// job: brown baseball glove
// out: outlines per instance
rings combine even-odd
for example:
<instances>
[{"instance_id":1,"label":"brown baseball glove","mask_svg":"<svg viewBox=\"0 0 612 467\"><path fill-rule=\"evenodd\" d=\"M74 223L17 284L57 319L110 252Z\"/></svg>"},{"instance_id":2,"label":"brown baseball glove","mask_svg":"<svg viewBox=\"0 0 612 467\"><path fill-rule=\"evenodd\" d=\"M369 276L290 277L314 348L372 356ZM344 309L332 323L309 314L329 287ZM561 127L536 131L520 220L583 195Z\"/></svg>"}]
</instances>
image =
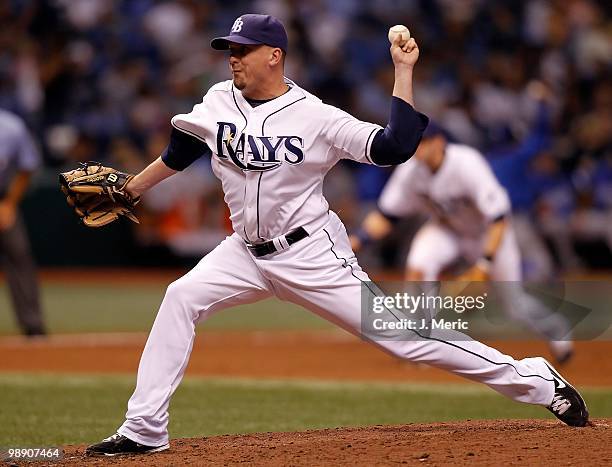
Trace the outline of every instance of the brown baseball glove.
<instances>
[{"instance_id":1,"label":"brown baseball glove","mask_svg":"<svg viewBox=\"0 0 612 467\"><path fill-rule=\"evenodd\" d=\"M139 222L134 213L134 208L141 198L133 198L125 189L126 185L134 176L103 165L97 162L80 163L78 168L59 174L60 188L66 196L68 204L74 209L77 215L87 227L100 227L117 220L120 216L124 216L137 223Z\"/></svg>"}]
</instances>

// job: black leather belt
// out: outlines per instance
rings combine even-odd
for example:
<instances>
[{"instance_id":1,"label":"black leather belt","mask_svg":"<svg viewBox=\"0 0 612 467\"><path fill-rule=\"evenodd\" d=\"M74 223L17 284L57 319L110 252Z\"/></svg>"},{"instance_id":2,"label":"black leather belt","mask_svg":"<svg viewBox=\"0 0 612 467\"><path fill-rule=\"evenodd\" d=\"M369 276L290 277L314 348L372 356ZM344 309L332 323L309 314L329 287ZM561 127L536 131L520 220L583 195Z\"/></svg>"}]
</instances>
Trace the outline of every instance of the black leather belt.
<instances>
[{"instance_id":1,"label":"black leather belt","mask_svg":"<svg viewBox=\"0 0 612 467\"><path fill-rule=\"evenodd\" d=\"M247 244L247 247L255 257L260 257L280 251L295 243L309 236L308 232L303 227L299 227L284 235L284 239L286 242L287 246L283 249L283 244L282 237L278 237L281 239L270 240L263 243L255 244ZM280 248L275 244L275 240L279 243Z\"/></svg>"}]
</instances>

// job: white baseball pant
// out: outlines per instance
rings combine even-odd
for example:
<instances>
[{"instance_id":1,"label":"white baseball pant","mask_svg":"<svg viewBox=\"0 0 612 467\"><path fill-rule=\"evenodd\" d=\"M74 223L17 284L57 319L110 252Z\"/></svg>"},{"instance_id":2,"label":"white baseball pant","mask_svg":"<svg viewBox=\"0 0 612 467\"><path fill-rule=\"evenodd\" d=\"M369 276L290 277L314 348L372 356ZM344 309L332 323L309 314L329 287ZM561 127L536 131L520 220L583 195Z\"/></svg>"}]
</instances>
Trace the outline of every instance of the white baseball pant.
<instances>
[{"instance_id":1,"label":"white baseball pant","mask_svg":"<svg viewBox=\"0 0 612 467\"><path fill-rule=\"evenodd\" d=\"M330 211L328 225L283 251L259 258L252 256L241 238L235 234L227 238L192 270L169 286L154 323L140 361L136 388L128 403L127 418L117 432L139 443L151 446L160 446L168 442L168 410L170 399L182 379L193 345L196 324L225 308L253 302L273 296L302 306L356 335L360 335L362 281L369 281L367 274L361 269L351 249L345 228L337 216ZM539 359L528 358L517 360L455 331L443 331L428 338L412 340L379 340L372 343L383 350L410 361L428 364L485 384L500 393L516 401L546 406L552 402L554 386L550 371Z\"/></svg>"}]
</instances>

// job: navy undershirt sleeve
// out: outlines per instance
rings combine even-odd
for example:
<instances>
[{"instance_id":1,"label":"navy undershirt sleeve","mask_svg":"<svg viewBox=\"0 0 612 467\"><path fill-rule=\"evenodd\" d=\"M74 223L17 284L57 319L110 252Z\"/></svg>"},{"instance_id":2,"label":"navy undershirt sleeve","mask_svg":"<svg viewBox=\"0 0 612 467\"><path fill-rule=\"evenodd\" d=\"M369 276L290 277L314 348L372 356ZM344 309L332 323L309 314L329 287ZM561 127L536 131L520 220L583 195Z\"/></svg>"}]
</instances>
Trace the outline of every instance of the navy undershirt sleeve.
<instances>
[{"instance_id":1,"label":"navy undershirt sleeve","mask_svg":"<svg viewBox=\"0 0 612 467\"><path fill-rule=\"evenodd\" d=\"M161 155L162 161L170 168L174 170L181 171L191 165L194 161L203 156L211 156L212 152L206 143L189 134L173 128L170 138L170 142Z\"/></svg>"},{"instance_id":2,"label":"navy undershirt sleeve","mask_svg":"<svg viewBox=\"0 0 612 467\"><path fill-rule=\"evenodd\" d=\"M407 102L397 97L392 98L389 122L384 130L380 130L374 137L371 147L370 156L373 162L378 165L397 165L407 161L415 152L421 140L422 135L428 124L429 120L427 116L417 111Z\"/></svg>"}]
</instances>

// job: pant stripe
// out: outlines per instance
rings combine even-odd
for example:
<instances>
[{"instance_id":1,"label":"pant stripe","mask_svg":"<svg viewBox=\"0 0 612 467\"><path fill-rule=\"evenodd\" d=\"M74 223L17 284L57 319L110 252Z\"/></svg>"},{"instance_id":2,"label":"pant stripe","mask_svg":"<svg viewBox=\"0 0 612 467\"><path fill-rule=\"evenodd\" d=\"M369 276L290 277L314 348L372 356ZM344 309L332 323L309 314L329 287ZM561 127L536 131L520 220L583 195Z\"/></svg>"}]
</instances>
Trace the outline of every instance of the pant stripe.
<instances>
[{"instance_id":1,"label":"pant stripe","mask_svg":"<svg viewBox=\"0 0 612 467\"><path fill-rule=\"evenodd\" d=\"M492 364L499 366L508 365L512 367L518 375L524 378L537 377L549 382L554 382L554 379L549 379L537 374L525 375L521 374L513 364L506 362L495 362L483 356L462 347L455 343L432 337L422 335L418 331L411 329L416 335L423 339L436 341L453 347L482 359ZM335 245L330 235L326 229L323 229L327 236L331 244L330 250L338 260L344 261L343 268L349 267L351 270L351 275L361 282L373 295L377 295L365 282L355 275L352 266L349 264L347 259L339 256L334 250ZM392 311L385 307L398 321L399 319Z\"/></svg>"}]
</instances>

